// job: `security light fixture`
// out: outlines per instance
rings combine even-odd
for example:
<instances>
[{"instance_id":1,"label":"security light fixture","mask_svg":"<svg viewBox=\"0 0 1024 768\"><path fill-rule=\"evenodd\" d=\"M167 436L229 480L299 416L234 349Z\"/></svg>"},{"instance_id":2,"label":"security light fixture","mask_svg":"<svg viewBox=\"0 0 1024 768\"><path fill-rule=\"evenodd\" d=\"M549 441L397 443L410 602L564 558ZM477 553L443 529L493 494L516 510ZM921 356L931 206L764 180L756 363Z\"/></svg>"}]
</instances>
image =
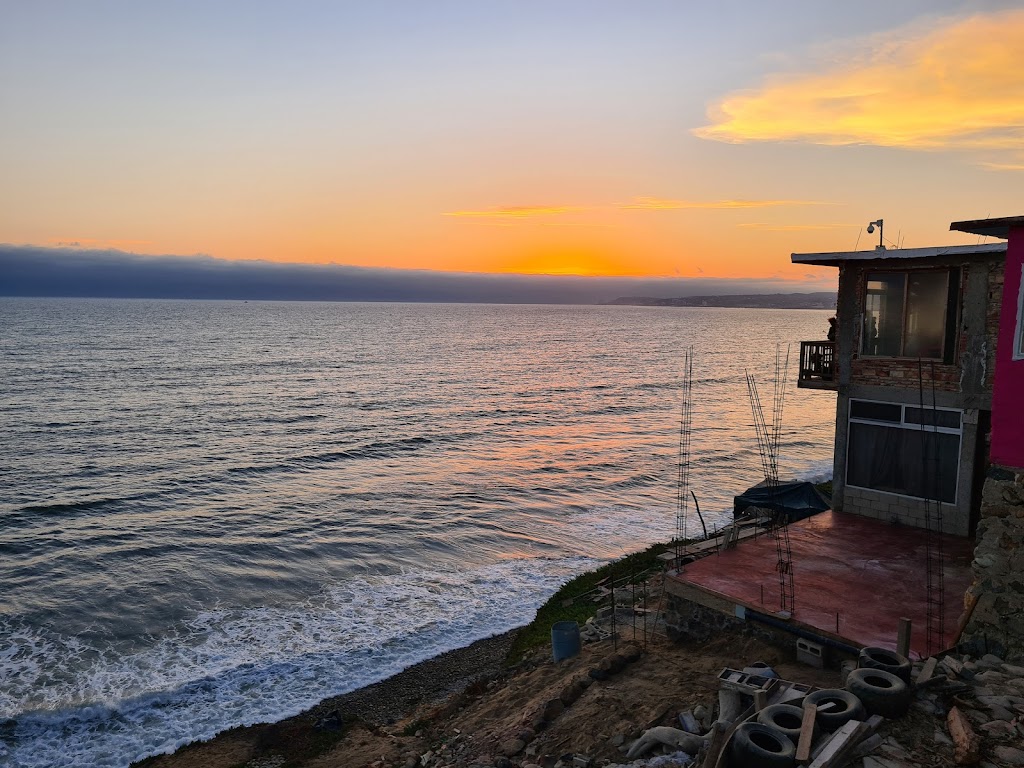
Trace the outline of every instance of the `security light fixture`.
<instances>
[{"instance_id":1,"label":"security light fixture","mask_svg":"<svg viewBox=\"0 0 1024 768\"><path fill-rule=\"evenodd\" d=\"M879 249L884 249L883 238L883 220L881 218L875 221L869 222L866 230L869 234L873 234L876 225L879 230L879 243L877 247Z\"/></svg>"}]
</instances>

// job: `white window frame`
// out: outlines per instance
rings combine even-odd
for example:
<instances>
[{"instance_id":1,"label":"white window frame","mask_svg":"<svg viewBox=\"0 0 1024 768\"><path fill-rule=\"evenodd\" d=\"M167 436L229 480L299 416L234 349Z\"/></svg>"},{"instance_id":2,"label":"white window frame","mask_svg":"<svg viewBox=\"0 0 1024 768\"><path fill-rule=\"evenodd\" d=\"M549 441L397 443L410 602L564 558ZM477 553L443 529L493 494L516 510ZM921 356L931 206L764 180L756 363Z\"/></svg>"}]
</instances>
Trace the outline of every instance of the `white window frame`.
<instances>
[{"instance_id":1,"label":"white window frame","mask_svg":"<svg viewBox=\"0 0 1024 768\"><path fill-rule=\"evenodd\" d=\"M1022 264L1021 275L1021 280L1018 293L1017 315L1012 354L1012 360L1024 360L1024 264Z\"/></svg>"},{"instance_id":2,"label":"white window frame","mask_svg":"<svg viewBox=\"0 0 1024 768\"><path fill-rule=\"evenodd\" d=\"M959 494L959 485L963 446L963 431L964 417L962 409L938 407L934 410L959 413L960 428L953 428L906 422L906 408L932 410L928 405L922 409L920 404L912 403L902 403L862 398L849 398L848 403L845 467L845 477L849 479L850 445L850 423L857 423L918 431L924 430L956 435L960 438L957 457L956 485L952 503L930 498L926 501L936 502L947 507L955 507ZM901 407L901 422L853 417L852 408L855 402L872 403ZM913 496L889 491L884 491L864 486L858 486L846 482L845 487L919 501L925 501L924 497Z\"/></svg>"}]
</instances>

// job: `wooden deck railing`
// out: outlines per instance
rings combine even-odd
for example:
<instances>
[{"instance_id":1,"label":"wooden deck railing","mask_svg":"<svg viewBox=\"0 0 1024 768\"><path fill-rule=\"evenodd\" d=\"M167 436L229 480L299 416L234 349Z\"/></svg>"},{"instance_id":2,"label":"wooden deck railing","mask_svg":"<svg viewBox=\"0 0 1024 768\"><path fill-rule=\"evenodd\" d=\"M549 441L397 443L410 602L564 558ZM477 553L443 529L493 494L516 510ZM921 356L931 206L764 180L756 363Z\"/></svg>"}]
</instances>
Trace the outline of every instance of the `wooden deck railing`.
<instances>
[{"instance_id":1,"label":"wooden deck railing","mask_svg":"<svg viewBox=\"0 0 1024 768\"><path fill-rule=\"evenodd\" d=\"M800 351L800 364L798 386L807 388L830 389L836 389L838 385L838 378L836 366L836 343L831 341L802 341Z\"/></svg>"}]
</instances>

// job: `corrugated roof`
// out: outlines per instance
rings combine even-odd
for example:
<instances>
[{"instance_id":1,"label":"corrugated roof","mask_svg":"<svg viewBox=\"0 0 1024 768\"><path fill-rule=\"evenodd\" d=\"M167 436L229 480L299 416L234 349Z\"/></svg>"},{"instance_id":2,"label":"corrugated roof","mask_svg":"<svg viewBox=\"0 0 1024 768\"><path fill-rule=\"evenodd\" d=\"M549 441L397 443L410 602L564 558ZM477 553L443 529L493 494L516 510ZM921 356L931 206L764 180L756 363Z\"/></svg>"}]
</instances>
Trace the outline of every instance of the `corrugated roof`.
<instances>
[{"instance_id":1,"label":"corrugated roof","mask_svg":"<svg viewBox=\"0 0 1024 768\"><path fill-rule=\"evenodd\" d=\"M796 264L837 265L842 262L851 261L895 260L907 260L954 256L964 257L981 256L1005 252L1007 247L1005 242L976 245L940 246L920 248L888 249L877 248L869 251L791 254L792 263Z\"/></svg>"}]
</instances>

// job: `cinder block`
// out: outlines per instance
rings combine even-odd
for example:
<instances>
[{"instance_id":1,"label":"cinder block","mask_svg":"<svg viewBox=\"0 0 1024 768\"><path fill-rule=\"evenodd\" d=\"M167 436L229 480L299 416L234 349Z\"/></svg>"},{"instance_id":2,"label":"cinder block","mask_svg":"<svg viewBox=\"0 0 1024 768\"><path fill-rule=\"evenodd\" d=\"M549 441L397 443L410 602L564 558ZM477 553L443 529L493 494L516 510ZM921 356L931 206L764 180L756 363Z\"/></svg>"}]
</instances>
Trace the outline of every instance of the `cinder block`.
<instances>
[{"instance_id":1,"label":"cinder block","mask_svg":"<svg viewBox=\"0 0 1024 768\"><path fill-rule=\"evenodd\" d=\"M797 650L797 660L820 669L824 667L824 645L802 638L798 638L796 642Z\"/></svg>"}]
</instances>

